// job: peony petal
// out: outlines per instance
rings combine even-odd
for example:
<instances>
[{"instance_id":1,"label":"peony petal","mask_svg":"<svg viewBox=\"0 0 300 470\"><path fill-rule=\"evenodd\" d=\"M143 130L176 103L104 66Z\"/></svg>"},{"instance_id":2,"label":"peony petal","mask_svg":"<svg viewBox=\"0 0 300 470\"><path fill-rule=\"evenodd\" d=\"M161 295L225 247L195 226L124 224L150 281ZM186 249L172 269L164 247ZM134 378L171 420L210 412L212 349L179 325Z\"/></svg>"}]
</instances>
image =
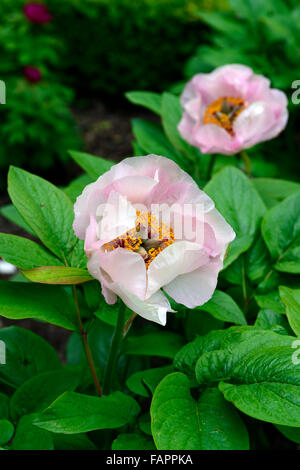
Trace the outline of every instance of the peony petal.
<instances>
[{"instance_id":1,"label":"peony petal","mask_svg":"<svg viewBox=\"0 0 300 470\"><path fill-rule=\"evenodd\" d=\"M160 291L156 292L153 296L144 301L142 301L137 297L133 294L125 289L121 284L114 283L112 287L114 291L131 310L146 319L165 326L166 322L166 312L173 312L169 302L165 295Z\"/></svg>"},{"instance_id":2,"label":"peony petal","mask_svg":"<svg viewBox=\"0 0 300 470\"><path fill-rule=\"evenodd\" d=\"M223 265L220 259L212 261L208 264L201 267L192 272L179 276L166 286L164 287L164 291L177 302L184 305L189 308L194 308L207 302L212 296L217 284L218 274Z\"/></svg>"},{"instance_id":3,"label":"peony petal","mask_svg":"<svg viewBox=\"0 0 300 470\"><path fill-rule=\"evenodd\" d=\"M203 154L204 153L220 153L228 155L232 155L236 153L241 150L241 145L238 139L234 139L226 130L219 126L214 124L206 124L200 126L197 132L194 137Z\"/></svg>"},{"instance_id":4,"label":"peony petal","mask_svg":"<svg viewBox=\"0 0 300 470\"><path fill-rule=\"evenodd\" d=\"M162 287L170 283L173 279L182 274L193 271L204 264L207 263L209 258L204 248L194 243L186 241L178 241L167 247L150 263L148 270L147 298L151 296Z\"/></svg>"},{"instance_id":5,"label":"peony petal","mask_svg":"<svg viewBox=\"0 0 300 470\"><path fill-rule=\"evenodd\" d=\"M105 299L108 304L115 304L117 300L117 295L111 290L107 287L107 283L105 281L103 273L101 272L100 265L100 261L99 254L98 252L94 252L91 256L87 263L87 268L90 274L101 283L102 291L102 293Z\"/></svg>"},{"instance_id":6,"label":"peony petal","mask_svg":"<svg viewBox=\"0 0 300 470\"><path fill-rule=\"evenodd\" d=\"M205 220L210 226L214 232L216 239L216 243L215 250L213 254L214 256L219 255L224 252L224 248L226 249L229 243L233 241L236 235L234 231L221 214L214 208L214 209L209 212L205 214Z\"/></svg>"},{"instance_id":7,"label":"peony petal","mask_svg":"<svg viewBox=\"0 0 300 470\"><path fill-rule=\"evenodd\" d=\"M110 277L113 281L122 284L124 288L142 300L144 300L146 296L146 266L142 257L137 253L122 248L118 248L110 252L100 254L100 266Z\"/></svg>"}]
</instances>

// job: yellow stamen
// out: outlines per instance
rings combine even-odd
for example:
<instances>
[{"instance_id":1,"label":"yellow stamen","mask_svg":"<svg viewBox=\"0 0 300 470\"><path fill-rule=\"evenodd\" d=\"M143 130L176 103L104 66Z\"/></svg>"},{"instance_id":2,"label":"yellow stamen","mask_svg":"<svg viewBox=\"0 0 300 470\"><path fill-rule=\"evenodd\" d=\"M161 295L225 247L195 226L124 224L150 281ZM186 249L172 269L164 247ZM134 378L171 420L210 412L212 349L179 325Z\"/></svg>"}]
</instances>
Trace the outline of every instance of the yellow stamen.
<instances>
[{"instance_id":1,"label":"yellow stamen","mask_svg":"<svg viewBox=\"0 0 300 470\"><path fill-rule=\"evenodd\" d=\"M149 212L142 213L138 211L136 211L137 216L135 226L135 228L118 237L110 242L105 244L104 247L106 251L111 251L120 248L139 253L143 257L147 269L150 264L161 251L168 246L174 243L175 238L173 230L164 223L159 223L154 215ZM143 227L148 229L147 238L142 239L140 235L141 230ZM150 243L149 244L149 240L154 242Z\"/></svg>"},{"instance_id":2,"label":"yellow stamen","mask_svg":"<svg viewBox=\"0 0 300 470\"><path fill-rule=\"evenodd\" d=\"M203 120L204 124L215 124L225 129L230 135L234 136L233 123L238 115L245 109L246 105L244 100L240 98L228 97L221 97L210 104L206 110Z\"/></svg>"}]
</instances>

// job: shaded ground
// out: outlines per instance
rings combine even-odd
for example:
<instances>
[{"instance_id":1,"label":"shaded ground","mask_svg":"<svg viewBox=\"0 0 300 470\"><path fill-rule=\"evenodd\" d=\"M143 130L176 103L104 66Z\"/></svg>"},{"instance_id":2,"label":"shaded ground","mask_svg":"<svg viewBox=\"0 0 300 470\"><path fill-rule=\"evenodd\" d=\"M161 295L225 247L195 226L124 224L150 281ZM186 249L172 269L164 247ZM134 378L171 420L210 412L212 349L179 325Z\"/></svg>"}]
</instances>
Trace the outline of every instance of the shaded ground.
<instances>
[{"instance_id":1,"label":"shaded ground","mask_svg":"<svg viewBox=\"0 0 300 470\"><path fill-rule=\"evenodd\" d=\"M110 105L105 105L99 102L94 102L88 109L80 110L75 110L74 113L82 134L85 146L84 151L96 155L108 158L115 161L119 161L125 157L132 155L132 148L131 144L133 137L131 130L131 119L136 117L148 119L153 119L153 115L137 107L124 104L125 106L120 109ZM66 344L69 337L70 333L58 327L31 320L20 320L16 321L10 320L0 317L0 328L4 326L15 325L29 329L46 339L58 352L62 359L64 356ZM70 162L63 175L51 172L48 179L54 183L62 185L66 185L74 178L82 172L75 163ZM0 214L0 232L29 237L20 228L6 219ZM9 196L1 194L0 197L0 207L10 203ZM0 274L0 279L7 279L8 278Z\"/></svg>"}]
</instances>

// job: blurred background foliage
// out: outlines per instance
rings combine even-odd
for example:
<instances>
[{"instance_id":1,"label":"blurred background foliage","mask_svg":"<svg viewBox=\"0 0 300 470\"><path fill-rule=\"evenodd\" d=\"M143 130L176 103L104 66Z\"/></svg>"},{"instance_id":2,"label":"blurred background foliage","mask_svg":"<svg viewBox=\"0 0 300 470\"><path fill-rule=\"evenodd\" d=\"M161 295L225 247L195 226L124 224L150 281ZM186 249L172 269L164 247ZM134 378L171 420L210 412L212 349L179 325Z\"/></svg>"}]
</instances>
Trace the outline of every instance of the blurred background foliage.
<instances>
[{"instance_id":1,"label":"blurred background foliage","mask_svg":"<svg viewBox=\"0 0 300 470\"><path fill-rule=\"evenodd\" d=\"M300 8L296 0L56 0L43 1L52 15L52 21L42 25L30 23L22 11L28 0L0 0L0 79L5 81L7 89L7 104L0 106L1 121L0 132L1 143L0 154L1 186L3 190L8 164L15 164L42 174L49 168L58 172L66 167L67 149L80 149L84 145L79 131L76 110L87 109L97 100L106 103L118 116L125 107L124 92L132 90L171 91L178 95L186 81L197 72L208 72L225 63L241 63L249 65L258 73L262 73L271 79L272 85L285 90L290 98L292 81L300 77ZM278 176L295 179L300 169L300 163L297 153L299 142L299 106L290 104L290 118L287 130L280 138L262 145L255 151L257 172L266 176ZM35 81L29 79L25 71L28 66L35 67L40 78ZM224 156L218 160L223 165Z\"/></svg>"}]
</instances>

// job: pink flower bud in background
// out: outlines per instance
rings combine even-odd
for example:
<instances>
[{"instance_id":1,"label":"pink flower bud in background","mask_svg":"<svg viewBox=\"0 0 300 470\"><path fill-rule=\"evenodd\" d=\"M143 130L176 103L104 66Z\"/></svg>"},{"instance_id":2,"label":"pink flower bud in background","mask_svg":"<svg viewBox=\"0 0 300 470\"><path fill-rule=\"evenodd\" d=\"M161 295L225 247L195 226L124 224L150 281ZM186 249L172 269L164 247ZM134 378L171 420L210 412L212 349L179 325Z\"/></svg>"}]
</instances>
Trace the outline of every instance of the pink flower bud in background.
<instances>
[{"instance_id":1,"label":"pink flower bud in background","mask_svg":"<svg viewBox=\"0 0 300 470\"><path fill-rule=\"evenodd\" d=\"M147 319L164 325L166 321L166 311L172 311L164 291L177 302L191 308L204 304L211 298L216 287L219 272L223 266L223 258L229 243L234 239L235 233L215 207L213 201L201 190L190 176L179 168L177 164L163 156L150 155L138 157L128 158L113 167L95 182L88 185L77 199L74 207L75 217L73 227L77 237L85 241L84 249L89 259L87 265L90 274L101 283L103 294L108 304L114 304L117 300L117 295L134 312ZM163 217L156 217L158 207ZM163 216L172 214L170 218Z\"/></svg>"},{"instance_id":2,"label":"pink flower bud in background","mask_svg":"<svg viewBox=\"0 0 300 470\"><path fill-rule=\"evenodd\" d=\"M282 91L270 88L270 80L261 75L255 75L251 68L237 64L233 64L220 67L207 74L197 74L188 82L181 97L181 103L183 110L183 115L178 127L181 136L192 145L199 148L202 153L217 153L232 155L251 147L258 143L274 138L285 128L288 118L287 103L287 97Z\"/></svg>"},{"instance_id":3,"label":"pink flower bud in background","mask_svg":"<svg viewBox=\"0 0 300 470\"><path fill-rule=\"evenodd\" d=\"M31 2L25 5L23 10L26 17L30 22L38 24L46 24L52 21L53 17L50 13L47 6L42 3L36 2Z\"/></svg>"},{"instance_id":4,"label":"pink flower bud in background","mask_svg":"<svg viewBox=\"0 0 300 470\"><path fill-rule=\"evenodd\" d=\"M42 78L42 74L40 70L36 67L30 66L25 66L23 70L24 74L24 75L29 82L32 83L36 83L40 82Z\"/></svg>"}]
</instances>

